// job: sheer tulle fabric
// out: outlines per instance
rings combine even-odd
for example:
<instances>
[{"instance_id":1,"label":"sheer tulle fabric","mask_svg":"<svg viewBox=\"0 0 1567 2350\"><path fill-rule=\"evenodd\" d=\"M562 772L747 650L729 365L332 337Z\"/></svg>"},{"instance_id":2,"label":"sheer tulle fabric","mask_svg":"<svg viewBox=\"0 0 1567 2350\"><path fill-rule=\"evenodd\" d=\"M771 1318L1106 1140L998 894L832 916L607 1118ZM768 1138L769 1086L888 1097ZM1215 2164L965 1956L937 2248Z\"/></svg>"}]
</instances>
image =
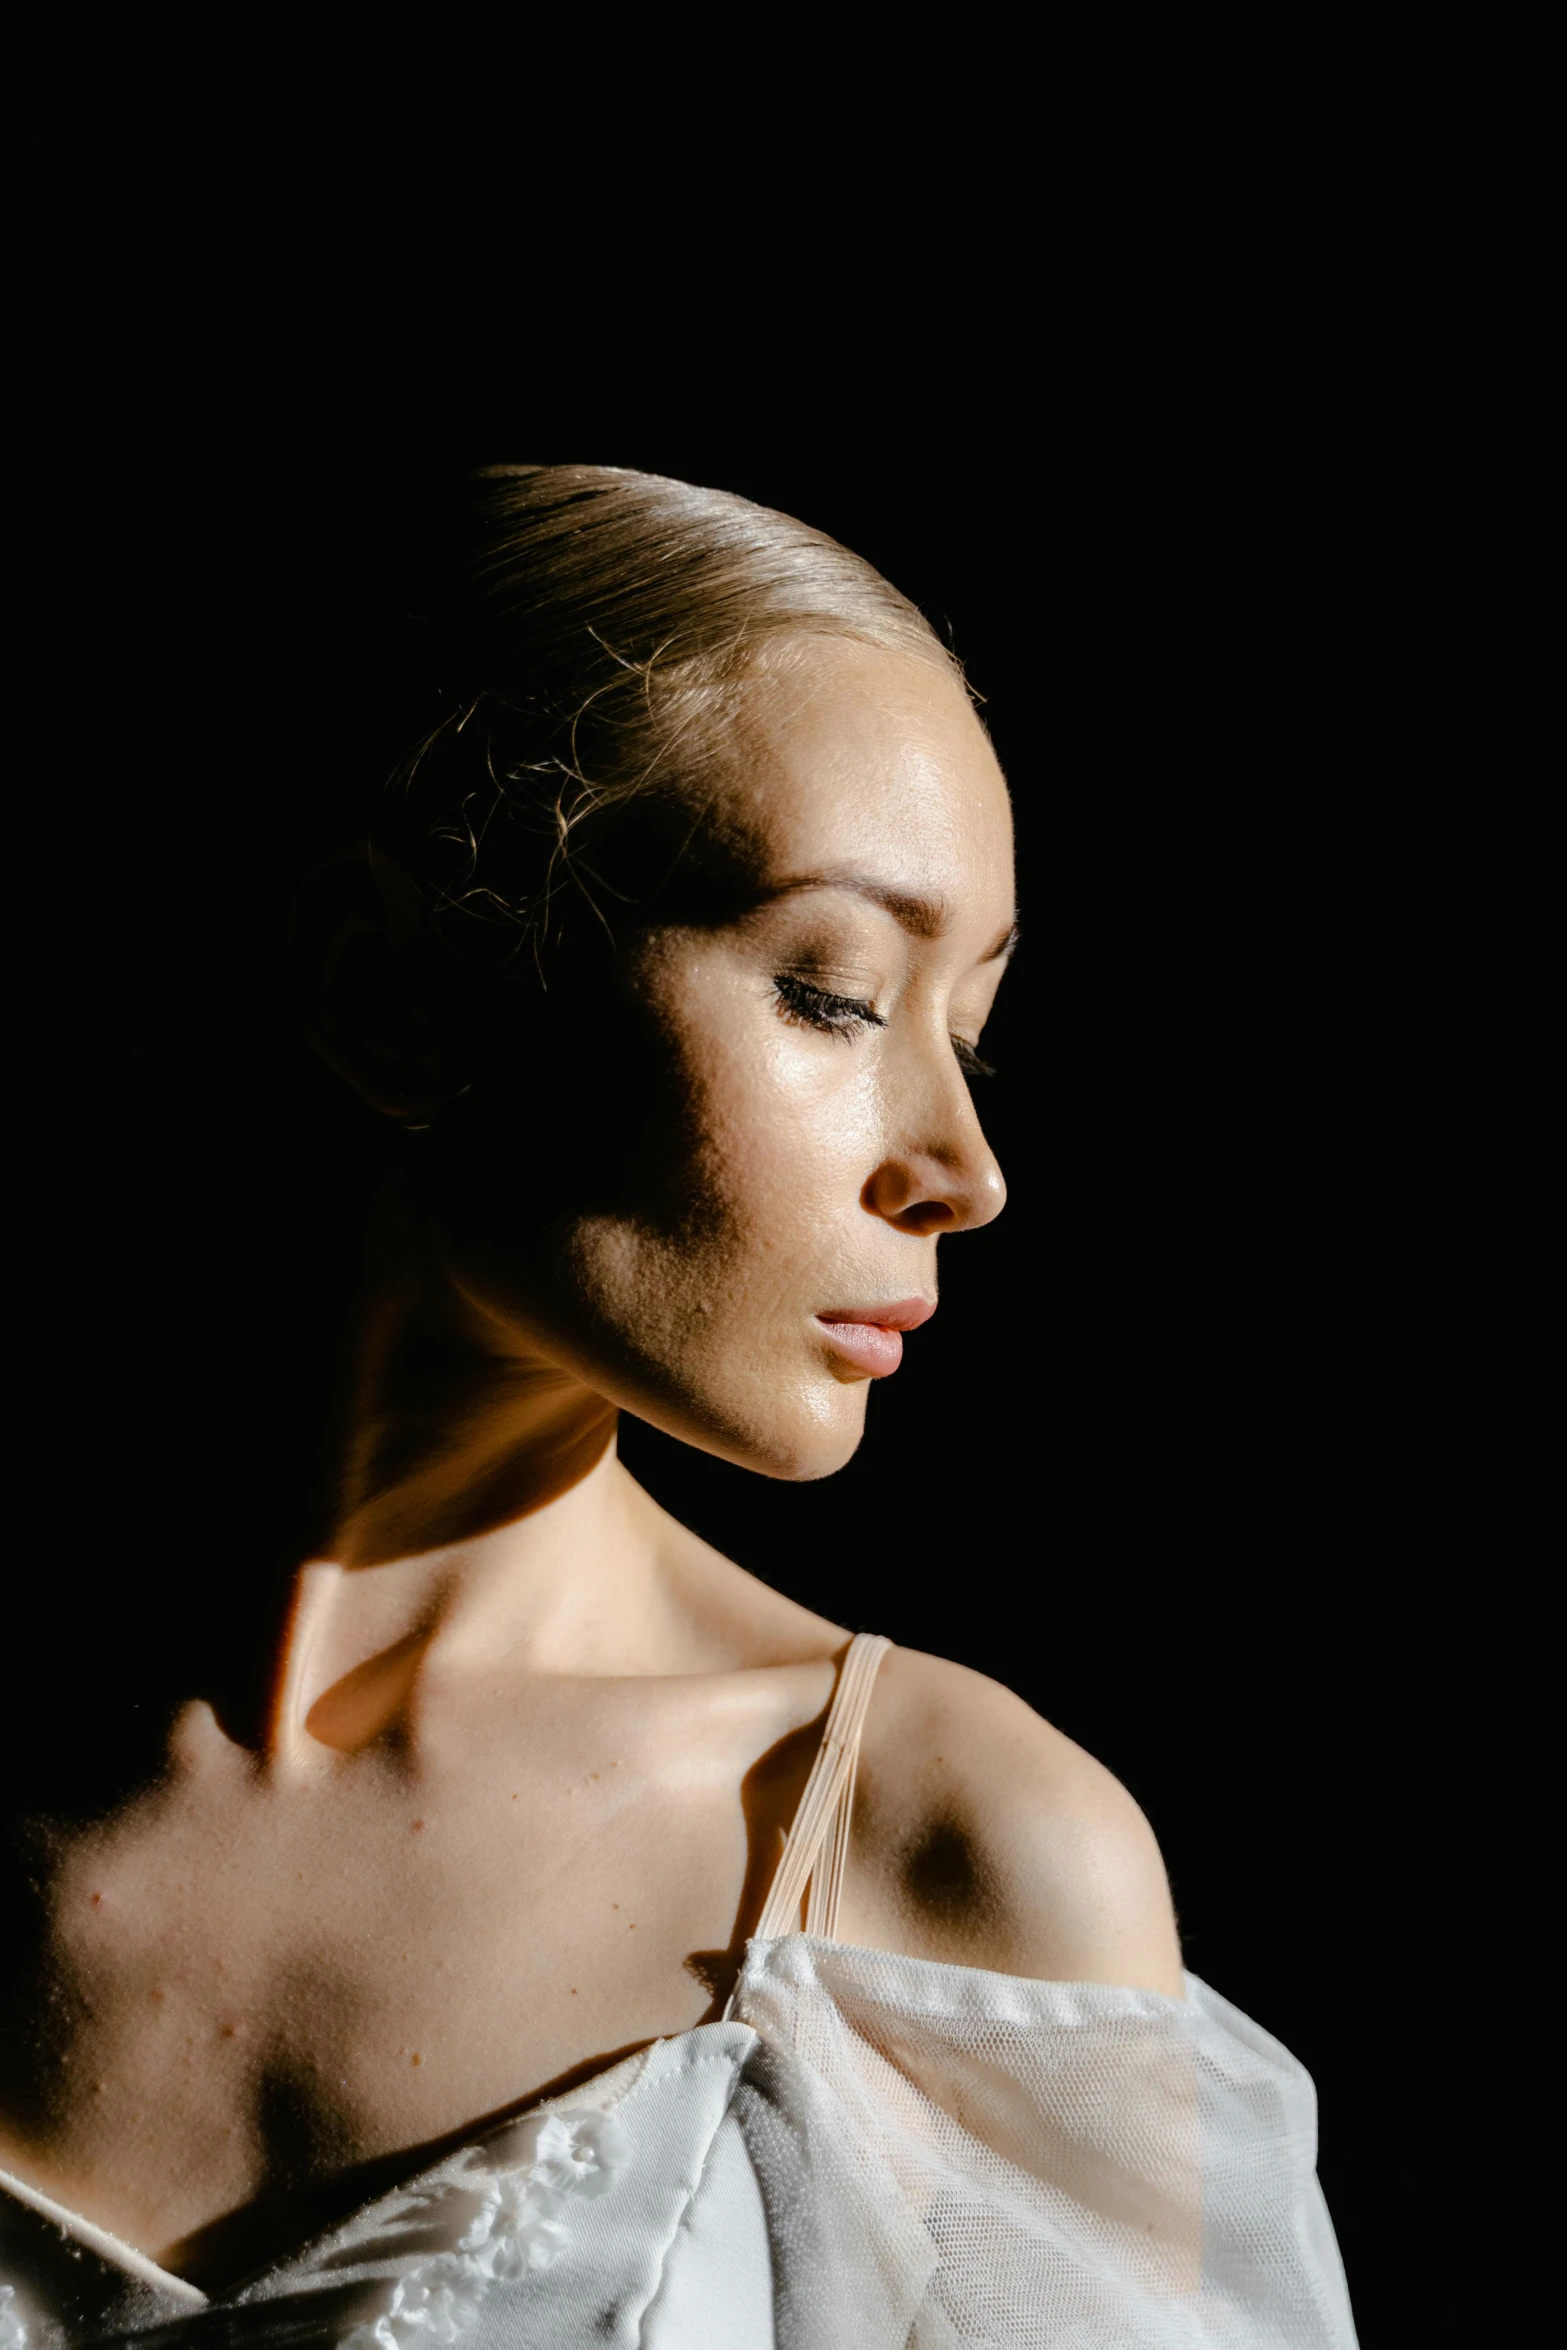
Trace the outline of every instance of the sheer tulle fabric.
<instances>
[{"instance_id":1,"label":"sheer tulle fabric","mask_svg":"<svg viewBox=\"0 0 1567 2350\"><path fill-rule=\"evenodd\" d=\"M1105 2350L1184 2344L1239 2350L1336 2350L1355 2341L1337 2248L1315 2176L1315 2097L1308 2075L1283 2048L1193 1977L1186 2002L1120 1988L1027 1981L796 1938L753 1952L735 2008L760 2038L737 2099L767 2204L778 2277L779 2340L827 2350L944 2350L953 2343Z\"/></svg>"}]
</instances>

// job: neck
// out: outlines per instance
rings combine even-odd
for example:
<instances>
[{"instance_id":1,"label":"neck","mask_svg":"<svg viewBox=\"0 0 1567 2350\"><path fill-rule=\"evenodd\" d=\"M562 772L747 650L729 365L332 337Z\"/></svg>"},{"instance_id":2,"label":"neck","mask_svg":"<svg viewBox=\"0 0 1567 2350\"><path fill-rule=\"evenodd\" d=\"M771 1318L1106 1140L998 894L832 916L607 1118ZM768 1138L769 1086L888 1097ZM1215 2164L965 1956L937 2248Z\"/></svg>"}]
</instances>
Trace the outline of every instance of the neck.
<instances>
[{"instance_id":1,"label":"neck","mask_svg":"<svg viewBox=\"0 0 1567 2350\"><path fill-rule=\"evenodd\" d=\"M357 1245L346 1220L331 1259L309 1259L307 1277L243 1292L232 1366L191 1355L188 1390L170 1406L153 1379L130 1401L127 1487L106 1475L70 1498L59 1541L20 1573L8 1623L30 1664L0 1726L9 1810L61 1817L98 1816L164 1773L169 1725L192 1700L204 1701L231 1740L258 1749L276 1729L278 1688L289 1681L310 1705L332 1680L413 1633L459 1647L480 1637L480 1622L549 1669L565 1669L612 1625L642 1637L660 1514L615 1462L615 1409L581 1382L515 1344L460 1297L401 1192L378 1213L363 1276L346 1279ZM301 1684L299 1634L313 1613L315 1664ZM336 1586L329 1607L302 1600L325 1582ZM333 1575L300 1573L306 1561L332 1562Z\"/></svg>"},{"instance_id":2,"label":"neck","mask_svg":"<svg viewBox=\"0 0 1567 2350\"><path fill-rule=\"evenodd\" d=\"M405 1255L371 1293L362 1321L358 1376L341 1455L338 1513L325 1559L303 1572L286 1643L274 1737L285 1745L302 1727L319 1745L352 1746L383 1729L437 1653L446 1668L467 1657L537 1671L608 1670L653 1609L654 1511L615 1459L616 1408L466 1300L427 1243Z\"/></svg>"},{"instance_id":3,"label":"neck","mask_svg":"<svg viewBox=\"0 0 1567 2350\"><path fill-rule=\"evenodd\" d=\"M364 1312L358 1377L343 1448L340 1501L329 1554L347 1569L364 1569L461 1545L550 1509L582 1483L613 1448L617 1412L606 1400L477 1309L458 1290L434 1248L424 1243L376 1288Z\"/></svg>"}]
</instances>

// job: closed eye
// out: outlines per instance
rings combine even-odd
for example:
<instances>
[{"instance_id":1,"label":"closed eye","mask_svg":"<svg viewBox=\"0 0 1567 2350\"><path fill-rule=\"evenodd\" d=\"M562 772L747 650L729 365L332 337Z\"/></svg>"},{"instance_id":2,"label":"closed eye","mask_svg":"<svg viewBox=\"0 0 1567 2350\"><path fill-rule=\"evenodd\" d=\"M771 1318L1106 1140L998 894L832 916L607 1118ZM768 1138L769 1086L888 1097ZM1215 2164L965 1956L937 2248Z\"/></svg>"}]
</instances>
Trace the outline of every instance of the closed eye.
<instances>
[{"instance_id":1,"label":"closed eye","mask_svg":"<svg viewBox=\"0 0 1567 2350\"><path fill-rule=\"evenodd\" d=\"M886 1027L886 1019L876 1013L871 1003L825 990L792 973L779 973L772 982L783 1015L791 1021L849 1041L865 1027Z\"/></svg>"},{"instance_id":2,"label":"closed eye","mask_svg":"<svg viewBox=\"0 0 1567 2350\"><path fill-rule=\"evenodd\" d=\"M870 1002L823 989L793 973L781 973L774 976L773 987L781 1011L788 1020L849 1041L865 1027L885 1027L887 1023ZM953 1034L950 1040L957 1062L967 1078L991 1077L997 1073L967 1040Z\"/></svg>"}]
</instances>

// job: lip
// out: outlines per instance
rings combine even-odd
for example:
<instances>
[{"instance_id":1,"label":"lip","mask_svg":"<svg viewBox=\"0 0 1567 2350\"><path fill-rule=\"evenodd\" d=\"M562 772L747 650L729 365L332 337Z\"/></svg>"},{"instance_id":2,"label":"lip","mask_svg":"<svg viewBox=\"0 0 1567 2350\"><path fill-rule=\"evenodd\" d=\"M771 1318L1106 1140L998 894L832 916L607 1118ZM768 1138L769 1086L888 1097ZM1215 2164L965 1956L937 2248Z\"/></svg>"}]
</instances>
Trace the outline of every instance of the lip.
<instances>
[{"instance_id":1,"label":"lip","mask_svg":"<svg viewBox=\"0 0 1567 2350\"><path fill-rule=\"evenodd\" d=\"M886 1377L898 1368L902 1358L904 1332L911 1331L929 1320L936 1310L935 1303L920 1297L891 1303L825 1311L815 1316L836 1352L856 1368L872 1378Z\"/></svg>"}]
</instances>

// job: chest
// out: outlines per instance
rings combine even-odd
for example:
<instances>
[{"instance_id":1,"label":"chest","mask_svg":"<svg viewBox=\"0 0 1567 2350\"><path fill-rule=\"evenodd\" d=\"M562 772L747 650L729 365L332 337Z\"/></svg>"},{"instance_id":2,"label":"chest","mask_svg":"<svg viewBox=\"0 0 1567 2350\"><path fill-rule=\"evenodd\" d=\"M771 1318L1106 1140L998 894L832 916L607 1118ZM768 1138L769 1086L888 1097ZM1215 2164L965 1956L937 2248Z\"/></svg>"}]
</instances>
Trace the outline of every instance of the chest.
<instances>
[{"instance_id":1,"label":"chest","mask_svg":"<svg viewBox=\"0 0 1567 2350\"><path fill-rule=\"evenodd\" d=\"M705 2016L769 1830L742 1806L739 1769L720 1741L654 1752L645 1740L573 1736L484 1741L484 1762L382 1753L352 1757L302 1785L269 1785L246 1773L191 1771L131 1818L60 1848L40 1888L36 1962L12 1992L35 2020L11 2105L27 2175L145 2249L173 2247L252 2199L431 2142L652 2038L686 2030Z\"/></svg>"}]
</instances>

